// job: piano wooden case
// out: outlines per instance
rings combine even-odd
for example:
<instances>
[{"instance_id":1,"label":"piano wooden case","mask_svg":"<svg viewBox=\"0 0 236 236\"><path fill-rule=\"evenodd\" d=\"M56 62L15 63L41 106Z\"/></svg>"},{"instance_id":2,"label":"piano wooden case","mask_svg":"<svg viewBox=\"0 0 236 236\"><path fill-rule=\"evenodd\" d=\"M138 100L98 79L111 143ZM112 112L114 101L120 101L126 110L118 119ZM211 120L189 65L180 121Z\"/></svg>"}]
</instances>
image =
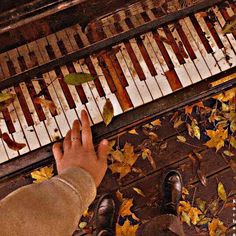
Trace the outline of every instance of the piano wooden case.
<instances>
[{"instance_id":1,"label":"piano wooden case","mask_svg":"<svg viewBox=\"0 0 236 236\"><path fill-rule=\"evenodd\" d=\"M0 89L4 92L15 94L16 98L12 104L1 110L0 128L2 132L8 133L13 141L27 144L25 148L17 152L10 148L0 139L0 182L12 177L52 162L51 148L53 143L63 138L75 119L79 119L81 110L85 109L89 112L95 143L104 138L109 138L135 126L175 109L235 86L236 80L236 33L223 34L222 29L228 19L236 13L236 4L234 0L211 0L199 2L159 1L154 0L136 1L113 0L109 1L56 0L23 0L16 2L3 0L0 9ZM67 85L64 81L64 76L76 72L92 73L96 80L77 86ZM103 122L102 111L107 98L112 102L114 109L114 117L112 122L107 128ZM52 113L48 108L35 102L35 97L39 96L52 101L56 106L56 113ZM212 83L223 78L223 82L215 85Z\"/></svg>"}]
</instances>

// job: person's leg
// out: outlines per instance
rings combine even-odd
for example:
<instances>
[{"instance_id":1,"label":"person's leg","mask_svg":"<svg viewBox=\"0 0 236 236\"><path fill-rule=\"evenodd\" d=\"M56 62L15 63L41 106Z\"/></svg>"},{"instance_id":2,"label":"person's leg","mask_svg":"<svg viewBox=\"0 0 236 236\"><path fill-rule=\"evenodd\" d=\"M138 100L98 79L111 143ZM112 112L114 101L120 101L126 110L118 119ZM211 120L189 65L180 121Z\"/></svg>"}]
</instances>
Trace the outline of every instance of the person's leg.
<instances>
[{"instance_id":1,"label":"person's leg","mask_svg":"<svg viewBox=\"0 0 236 236\"><path fill-rule=\"evenodd\" d=\"M163 202L162 207L162 215L155 217L151 221L144 224L138 229L137 235L148 236L150 235L155 236L155 235L160 236L169 236L175 235L180 236L184 236L184 233L182 225L177 214L178 205L180 200L182 196L182 178L179 172L174 170L171 170L166 173L163 180L162 187Z\"/></svg>"},{"instance_id":2,"label":"person's leg","mask_svg":"<svg viewBox=\"0 0 236 236\"><path fill-rule=\"evenodd\" d=\"M114 200L110 194L106 194L102 196L101 196L99 200L95 211L96 229L96 236L113 236L114 234L114 228L115 208L115 204Z\"/></svg>"}]
</instances>

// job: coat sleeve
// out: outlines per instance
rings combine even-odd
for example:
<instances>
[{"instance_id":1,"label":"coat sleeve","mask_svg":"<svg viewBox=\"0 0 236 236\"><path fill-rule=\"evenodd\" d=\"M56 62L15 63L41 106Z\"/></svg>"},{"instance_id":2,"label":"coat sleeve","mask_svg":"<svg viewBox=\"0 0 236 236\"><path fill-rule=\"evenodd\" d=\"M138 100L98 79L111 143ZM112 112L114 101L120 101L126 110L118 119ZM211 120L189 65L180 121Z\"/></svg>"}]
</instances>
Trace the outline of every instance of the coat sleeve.
<instances>
[{"instance_id":1,"label":"coat sleeve","mask_svg":"<svg viewBox=\"0 0 236 236\"><path fill-rule=\"evenodd\" d=\"M23 187L11 193L0 202L0 226L1 236L52 236L71 236L76 228L82 214L92 202L95 198L96 194L96 187L93 179L89 173L80 168L70 168L60 175L56 176L49 180L39 184L34 184Z\"/></svg>"}]
</instances>

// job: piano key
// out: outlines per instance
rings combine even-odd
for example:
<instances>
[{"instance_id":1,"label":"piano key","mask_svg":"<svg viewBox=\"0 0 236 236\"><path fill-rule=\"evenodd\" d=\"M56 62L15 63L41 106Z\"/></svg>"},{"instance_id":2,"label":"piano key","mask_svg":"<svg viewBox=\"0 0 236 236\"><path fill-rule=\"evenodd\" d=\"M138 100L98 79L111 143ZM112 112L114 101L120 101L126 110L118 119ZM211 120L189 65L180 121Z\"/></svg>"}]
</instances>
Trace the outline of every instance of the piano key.
<instances>
[{"instance_id":1,"label":"piano key","mask_svg":"<svg viewBox=\"0 0 236 236\"><path fill-rule=\"evenodd\" d=\"M215 59L212 54L207 52L201 40L192 23L189 18L190 17L186 17L182 20L185 22L186 26L187 27L199 50L202 56L206 62L211 73L213 75L220 73L220 70L218 65Z\"/></svg>"},{"instance_id":2,"label":"piano key","mask_svg":"<svg viewBox=\"0 0 236 236\"><path fill-rule=\"evenodd\" d=\"M192 82L195 83L201 80L202 79L200 74L199 73L199 72L195 66L195 65L192 61L188 55L187 54L188 58L184 57L185 62L184 66L188 74L191 79ZM177 30L175 30L172 32L171 33L176 41L177 42L179 43L182 42L182 45L184 44L183 43L180 38L179 34L178 34ZM183 48L183 50L185 50L184 45Z\"/></svg>"},{"instance_id":3,"label":"piano key","mask_svg":"<svg viewBox=\"0 0 236 236\"><path fill-rule=\"evenodd\" d=\"M106 98L109 98L113 105L114 109L114 114L115 116L123 112L117 98L115 94L111 92L104 75L102 71L98 61L97 58L93 57L90 57L90 60L93 65L97 75L99 75L100 80L105 92L106 96Z\"/></svg>"},{"instance_id":4,"label":"piano key","mask_svg":"<svg viewBox=\"0 0 236 236\"><path fill-rule=\"evenodd\" d=\"M166 48L171 59L174 65L174 69L178 77L181 82L182 86L184 87L188 86L192 84L192 82L184 66L185 65L180 65L178 60L172 48L168 43L165 42L163 43ZM157 29L158 33L161 37L165 37L165 35L163 31L161 29Z\"/></svg>"},{"instance_id":5,"label":"piano key","mask_svg":"<svg viewBox=\"0 0 236 236\"><path fill-rule=\"evenodd\" d=\"M79 50L78 49L78 45L75 39L76 31L74 28L75 27L68 27L70 28L66 28L65 30L71 45L73 49L73 51Z\"/></svg>"},{"instance_id":6,"label":"piano key","mask_svg":"<svg viewBox=\"0 0 236 236\"><path fill-rule=\"evenodd\" d=\"M102 121L103 121L103 119L92 94L88 84L87 83L83 83L82 85L84 90L86 94L88 99L88 103L86 105L87 109L93 123L94 124L96 124ZM74 67L77 73L83 72L78 62L73 62Z\"/></svg>"},{"instance_id":7,"label":"piano key","mask_svg":"<svg viewBox=\"0 0 236 236\"><path fill-rule=\"evenodd\" d=\"M213 54L222 72L230 68L229 63L226 61L225 56L221 49L219 49L213 38L209 29L206 23L202 17L199 13L196 13L195 16L201 28L205 34L205 35L208 39L211 47L214 53Z\"/></svg>"},{"instance_id":8,"label":"piano key","mask_svg":"<svg viewBox=\"0 0 236 236\"><path fill-rule=\"evenodd\" d=\"M226 10L224 9L220 9L217 7L212 8L213 11L217 18L221 29L219 29L219 32L221 32L223 38L227 37L228 41L230 42L231 46L234 51L235 54L236 52L236 41L234 35L235 34L229 33L231 34L226 34L225 36L223 35L222 30L223 26L226 24L226 20L230 17L229 16ZM235 35L236 37L236 32Z\"/></svg>"},{"instance_id":9,"label":"piano key","mask_svg":"<svg viewBox=\"0 0 236 236\"><path fill-rule=\"evenodd\" d=\"M200 74L202 79L203 79L207 78L211 76L211 73L206 62L203 57L196 44L195 41L192 36L188 28L185 23L185 21L181 19L178 23L180 25L176 27L178 28L177 29L181 27L182 30L188 40L188 41L196 56L196 60L195 58L193 61L198 70Z\"/></svg>"},{"instance_id":10,"label":"piano key","mask_svg":"<svg viewBox=\"0 0 236 236\"><path fill-rule=\"evenodd\" d=\"M229 64L231 68L232 67L236 65L236 55L235 53L236 51L233 46L236 46L236 42L235 40L231 40L232 35L227 35L229 34L223 35L222 30L222 26L224 25L221 25L223 18L223 17L219 11L218 10L219 14L216 13L216 9L212 9L212 15L213 13L218 20L215 23L214 21L214 26L217 33L223 44L223 50L222 50L225 55L226 60ZM220 23L220 18L222 19Z\"/></svg>"}]
</instances>

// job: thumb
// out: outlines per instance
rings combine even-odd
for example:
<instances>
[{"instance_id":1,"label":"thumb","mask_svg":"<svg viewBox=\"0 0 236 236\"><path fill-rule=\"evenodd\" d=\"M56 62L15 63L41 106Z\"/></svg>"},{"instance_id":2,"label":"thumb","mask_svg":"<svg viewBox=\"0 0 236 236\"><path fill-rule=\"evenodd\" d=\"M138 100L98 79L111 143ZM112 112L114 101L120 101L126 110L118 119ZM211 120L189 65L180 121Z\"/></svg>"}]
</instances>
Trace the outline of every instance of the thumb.
<instances>
[{"instance_id":1,"label":"thumb","mask_svg":"<svg viewBox=\"0 0 236 236\"><path fill-rule=\"evenodd\" d=\"M56 161L57 164L62 158L63 154L61 149L62 145L62 144L58 142L53 145L53 149L52 149L54 157Z\"/></svg>"},{"instance_id":2,"label":"thumb","mask_svg":"<svg viewBox=\"0 0 236 236\"><path fill-rule=\"evenodd\" d=\"M108 150L109 145L107 144L109 144L107 140L105 139L101 141L98 147L98 158L99 160L103 160L105 161L107 160Z\"/></svg>"}]
</instances>

